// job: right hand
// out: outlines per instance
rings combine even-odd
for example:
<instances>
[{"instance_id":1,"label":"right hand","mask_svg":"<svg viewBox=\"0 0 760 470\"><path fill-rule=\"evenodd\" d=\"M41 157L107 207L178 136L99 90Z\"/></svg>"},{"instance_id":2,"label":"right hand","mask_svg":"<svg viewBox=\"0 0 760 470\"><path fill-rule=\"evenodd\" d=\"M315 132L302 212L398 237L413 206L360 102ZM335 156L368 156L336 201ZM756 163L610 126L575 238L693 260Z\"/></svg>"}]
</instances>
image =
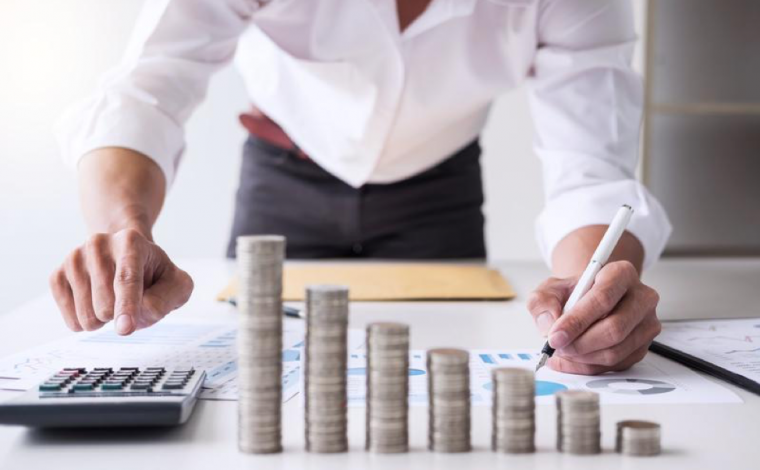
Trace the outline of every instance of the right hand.
<instances>
[{"instance_id":1,"label":"right hand","mask_svg":"<svg viewBox=\"0 0 760 470\"><path fill-rule=\"evenodd\" d=\"M174 265L164 251L137 230L126 229L113 234L95 234L83 245L70 253L61 267L54 271L50 278L50 286L56 302L68 327L73 331L96 330L115 318L116 333L127 336L136 330L150 326L187 302L193 289L193 281L187 273Z\"/></svg>"}]
</instances>

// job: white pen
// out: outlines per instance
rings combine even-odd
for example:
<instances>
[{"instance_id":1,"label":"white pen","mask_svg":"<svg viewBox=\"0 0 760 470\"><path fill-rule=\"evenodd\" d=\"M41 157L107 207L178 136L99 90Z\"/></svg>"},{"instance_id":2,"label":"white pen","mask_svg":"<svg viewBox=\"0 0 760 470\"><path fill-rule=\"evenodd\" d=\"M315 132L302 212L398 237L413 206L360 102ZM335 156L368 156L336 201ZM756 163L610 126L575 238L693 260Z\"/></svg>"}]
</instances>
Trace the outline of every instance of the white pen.
<instances>
[{"instance_id":1,"label":"white pen","mask_svg":"<svg viewBox=\"0 0 760 470\"><path fill-rule=\"evenodd\" d=\"M605 233L586 268L580 278L569 298L563 308L563 314L571 310L582 297L589 291L593 284L596 276L601 269L607 262L612 252L626 229L631 217L633 214L633 209L628 205L623 205L618 211ZM543 367L555 351L547 341L541 351L541 356L537 366L536 371Z\"/></svg>"}]
</instances>

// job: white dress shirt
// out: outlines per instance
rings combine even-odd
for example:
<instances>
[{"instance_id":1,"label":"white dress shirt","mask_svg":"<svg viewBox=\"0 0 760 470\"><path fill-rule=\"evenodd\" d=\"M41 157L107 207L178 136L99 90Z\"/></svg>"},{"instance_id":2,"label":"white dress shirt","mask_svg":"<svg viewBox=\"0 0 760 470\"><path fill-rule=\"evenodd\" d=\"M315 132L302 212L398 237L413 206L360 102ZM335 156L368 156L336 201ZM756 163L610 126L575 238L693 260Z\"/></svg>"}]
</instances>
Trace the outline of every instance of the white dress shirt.
<instances>
[{"instance_id":1,"label":"white dress shirt","mask_svg":"<svg viewBox=\"0 0 760 470\"><path fill-rule=\"evenodd\" d=\"M663 208L635 178L642 103L642 83L629 65L636 39L630 0L433 0L426 11L401 33L394 0L148 0L122 64L107 75L97 93L64 116L57 130L65 159L74 165L87 151L114 145L139 151L156 161L171 184L184 148L183 125L204 96L210 76L234 59L243 76L251 101L282 127L298 146L323 168L356 188L366 183L388 183L408 178L441 162L481 134L493 99L527 81L536 135L535 149L543 164L546 205L537 222L538 242L547 262L555 245L568 233L585 225L608 224L618 207L625 202L636 210L628 229L644 244L647 266L660 255L671 229Z\"/></svg>"}]
</instances>

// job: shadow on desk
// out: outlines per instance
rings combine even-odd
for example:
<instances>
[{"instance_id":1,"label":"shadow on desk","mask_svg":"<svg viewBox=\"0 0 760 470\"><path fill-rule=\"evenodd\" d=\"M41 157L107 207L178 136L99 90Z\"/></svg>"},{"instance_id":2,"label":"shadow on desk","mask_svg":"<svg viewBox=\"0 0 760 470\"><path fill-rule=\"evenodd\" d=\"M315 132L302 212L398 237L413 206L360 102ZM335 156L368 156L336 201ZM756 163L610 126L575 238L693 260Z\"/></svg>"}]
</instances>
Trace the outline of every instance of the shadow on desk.
<instances>
[{"instance_id":1,"label":"shadow on desk","mask_svg":"<svg viewBox=\"0 0 760 470\"><path fill-rule=\"evenodd\" d=\"M23 444L31 446L50 446L75 444L79 445L96 444L146 444L170 445L174 442L189 442L194 440L200 431L201 414L205 405L203 401L199 401L194 412L186 424L179 426L151 427L121 427L85 428L65 428L31 429L26 433Z\"/></svg>"}]
</instances>

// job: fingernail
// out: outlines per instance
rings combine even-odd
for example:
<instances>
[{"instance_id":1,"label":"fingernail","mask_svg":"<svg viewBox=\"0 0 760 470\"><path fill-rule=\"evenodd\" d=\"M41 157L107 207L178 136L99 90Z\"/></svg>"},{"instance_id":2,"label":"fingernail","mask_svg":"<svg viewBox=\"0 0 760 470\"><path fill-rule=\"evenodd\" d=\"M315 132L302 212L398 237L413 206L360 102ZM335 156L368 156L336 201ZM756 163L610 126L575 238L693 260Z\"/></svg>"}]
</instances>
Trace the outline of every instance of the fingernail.
<instances>
[{"instance_id":1,"label":"fingernail","mask_svg":"<svg viewBox=\"0 0 760 470\"><path fill-rule=\"evenodd\" d=\"M549 342L550 346L556 350L562 348L567 345L569 341L569 337L567 333L563 331L558 331L554 333L549 337Z\"/></svg>"},{"instance_id":2,"label":"fingernail","mask_svg":"<svg viewBox=\"0 0 760 470\"><path fill-rule=\"evenodd\" d=\"M549 331L554 322L554 319L550 312L547 311L540 314L537 318L536 322L539 329L543 334Z\"/></svg>"},{"instance_id":3,"label":"fingernail","mask_svg":"<svg viewBox=\"0 0 760 470\"><path fill-rule=\"evenodd\" d=\"M132 328L132 323L130 315L120 315L116 320L116 330L118 334L125 335L130 333Z\"/></svg>"}]
</instances>

